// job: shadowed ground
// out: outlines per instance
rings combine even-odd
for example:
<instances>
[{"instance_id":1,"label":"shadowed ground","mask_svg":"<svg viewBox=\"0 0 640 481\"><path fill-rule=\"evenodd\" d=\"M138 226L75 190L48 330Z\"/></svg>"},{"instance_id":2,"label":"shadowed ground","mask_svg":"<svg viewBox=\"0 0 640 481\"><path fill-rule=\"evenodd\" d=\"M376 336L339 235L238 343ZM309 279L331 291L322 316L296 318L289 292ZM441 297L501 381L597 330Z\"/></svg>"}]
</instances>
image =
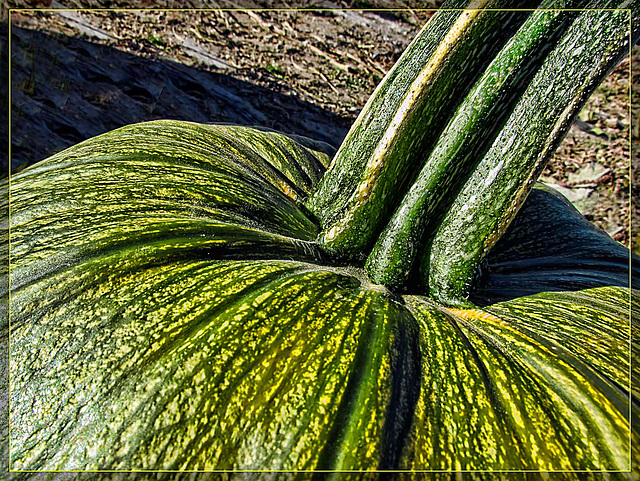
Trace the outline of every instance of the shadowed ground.
<instances>
[{"instance_id":1,"label":"shadowed ground","mask_svg":"<svg viewBox=\"0 0 640 481\"><path fill-rule=\"evenodd\" d=\"M348 130L349 121L291 95L286 95L225 75L186 66L176 62L145 59L116 49L75 38L48 35L37 31L13 27L12 32L13 69L12 74L12 171L17 171L62 149L88 138L127 124L156 119L175 119L202 122L224 122L245 125L259 125L294 134L307 136L338 146Z\"/></svg>"}]
</instances>

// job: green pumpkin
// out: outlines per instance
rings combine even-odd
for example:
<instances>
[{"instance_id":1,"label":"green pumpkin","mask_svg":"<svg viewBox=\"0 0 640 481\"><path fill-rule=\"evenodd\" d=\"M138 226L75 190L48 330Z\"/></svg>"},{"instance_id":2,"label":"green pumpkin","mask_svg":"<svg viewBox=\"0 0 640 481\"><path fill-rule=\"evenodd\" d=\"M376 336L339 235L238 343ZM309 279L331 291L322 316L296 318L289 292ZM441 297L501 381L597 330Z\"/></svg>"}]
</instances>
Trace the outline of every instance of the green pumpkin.
<instances>
[{"instance_id":1,"label":"green pumpkin","mask_svg":"<svg viewBox=\"0 0 640 481\"><path fill-rule=\"evenodd\" d=\"M417 285L395 290L370 281L364 265L366 257L336 255L321 239L327 228L309 208L334 152L322 143L244 127L158 121L128 126L80 143L10 178L10 469L45 471L92 470L346 470L519 471L630 470L637 461L629 446L640 441L640 433L629 417L639 415L638 371L629 364L638 308L638 292L629 288L629 251L592 226L559 193L536 186L507 230L484 259L464 304L437 302Z\"/></svg>"},{"instance_id":2,"label":"green pumpkin","mask_svg":"<svg viewBox=\"0 0 640 481\"><path fill-rule=\"evenodd\" d=\"M329 157L275 133L171 121L161 121L125 127L75 146L12 178L11 287L11 436L13 469L442 469L625 469L629 461L629 317L628 288L601 287L573 292L543 292L467 310L446 308L421 295L398 295L368 281L361 267L339 266L325 260L314 241L318 228L296 196L310 187ZM543 235L515 251L509 237L535 236L540 210L559 222L570 223L600 250L585 253L565 251L564 265L551 266L552 276L569 277L573 267L605 253L624 270L624 249L593 228L555 194L540 189L521 213L522 218L495 253L496 275L489 274L478 290L490 299L510 277L523 276L535 261Z\"/></svg>"}]
</instances>

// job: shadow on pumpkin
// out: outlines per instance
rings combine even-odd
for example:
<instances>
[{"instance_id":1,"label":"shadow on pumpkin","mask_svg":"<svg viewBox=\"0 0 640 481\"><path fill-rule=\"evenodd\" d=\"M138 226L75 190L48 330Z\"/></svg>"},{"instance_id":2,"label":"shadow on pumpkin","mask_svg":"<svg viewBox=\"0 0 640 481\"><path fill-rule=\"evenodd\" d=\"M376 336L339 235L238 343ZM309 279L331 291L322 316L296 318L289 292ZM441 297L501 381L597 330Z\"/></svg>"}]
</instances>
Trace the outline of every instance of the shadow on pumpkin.
<instances>
[{"instance_id":1,"label":"shadow on pumpkin","mask_svg":"<svg viewBox=\"0 0 640 481\"><path fill-rule=\"evenodd\" d=\"M548 291L569 291L608 286L628 287L630 278L634 289L640 288L640 258L583 217L568 200L552 189L539 184L531 193L507 231L490 252L478 272L470 300L480 306Z\"/></svg>"}]
</instances>

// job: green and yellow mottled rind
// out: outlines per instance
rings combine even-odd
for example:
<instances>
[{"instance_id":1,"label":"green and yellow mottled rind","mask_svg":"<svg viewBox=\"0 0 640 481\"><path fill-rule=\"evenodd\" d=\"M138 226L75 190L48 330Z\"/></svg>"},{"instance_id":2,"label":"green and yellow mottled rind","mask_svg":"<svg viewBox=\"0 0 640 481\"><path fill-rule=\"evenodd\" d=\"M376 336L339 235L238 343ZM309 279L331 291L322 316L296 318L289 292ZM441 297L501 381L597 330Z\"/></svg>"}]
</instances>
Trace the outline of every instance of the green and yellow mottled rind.
<instances>
[{"instance_id":1,"label":"green and yellow mottled rind","mask_svg":"<svg viewBox=\"0 0 640 481\"><path fill-rule=\"evenodd\" d=\"M92 282L77 283L78 271L59 276L56 285L34 285L50 302L34 324L20 308L29 292L13 294L12 324L12 467L19 469L239 469L314 469L322 458L321 447L355 437L347 450L325 458L328 468L336 455L380 457L377 443L366 443L360 452L354 450L359 439L379 440L389 393L389 323L385 300L379 294L360 289L358 281L300 263L275 261L183 261L132 271L130 263L109 263L109 274ZM349 432L335 432L337 418L352 428ZM86 273L95 272L96 265L87 264ZM347 398L355 405L342 406Z\"/></svg>"},{"instance_id":2,"label":"green and yellow mottled rind","mask_svg":"<svg viewBox=\"0 0 640 481\"><path fill-rule=\"evenodd\" d=\"M468 298L479 263L500 238L524 201L545 164L569 128L573 118L604 76L629 49L630 26L637 37L640 26L638 12L634 11L630 20L630 10L589 10L581 14L543 63L489 149L452 201L442 221L421 254L420 275L424 285L428 285L430 297L448 305L463 305Z\"/></svg>"},{"instance_id":3,"label":"green and yellow mottled rind","mask_svg":"<svg viewBox=\"0 0 640 481\"><path fill-rule=\"evenodd\" d=\"M127 265L112 264L109 275L92 284L75 282L76 272L58 278L57 286L43 286L38 297L51 299L46 311L27 319L20 309L12 319L12 465L13 469L395 469L624 469L628 464L628 358L628 324L614 315L607 315L598 302L624 302L624 289L604 288L580 296L556 294L551 305L543 296L493 306L490 311L447 311L418 296L399 301L345 273L290 261L190 261L131 272ZM601 349L584 358L584 347L575 342L556 342L570 337L581 323L589 325L580 341L595 340ZM598 368L612 360L616 363L615 372L601 374ZM17 293L13 302L22 306L26 294ZM549 333L544 324L552 321L556 332ZM544 315L528 317L545 308Z\"/></svg>"},{"instance_id":4,"label":"green and yellow mottled rind","mask_svg":"<svg viewBox=\"0 0 640 481\"><path fill-rule=\"evenodd\" d=\"M438 309L425 299L409 298L407 304L421 324L421 344L423 356L423 385L414 420L411 469L426 465L452 470L538 469L549 470L596 469L600 466L629 466L629 440L638 436L629 429L629 307L622 317L607 314L606 304L628 305L628 294L621 288L602 288L577 294L565 293L533 296L495 305L485 310ZM597 352L584 359L584 349L566 341L582 321L598 334L592 337L586 329L579 340L599 343L616 364L617 373L612 381L599 371L599 362L608 363ZM514 322L512 315L520 319Z\"/></svg>"},{"instance_id":5,"label":"green and yellow mottled rind","mask_svg":"<svg viewBox=\"0 0 640 481\"><path fill-rule=\"evenodd\" d=\"M315 182L304 172L323 171L319 159L327 156L300 146L279 134L253 131L244 127L215 126L169 121L160 121L125 127L73 147L12 178L12 235L11 242L13 265L11 275L13 286L18 287L89 256L149 252L149 262L155 262L154 256L158 249L168 258L201 257L239 257L246 258L270 256L316 259L322 256L313 242L319 230L298 200ZM276 164L271 142L288 152Z\"/></svg>"},{"instance_id":6,"label":"green and yellow mottled rind","mask_svg":"<svg viewBox=\"0 0 640 481\"><path fill-rule=\"evenodd\" d=\"M88 141L19 174L12 181L11 252L11 468L15 470L195 470L199 469L362 470L629 469L629 440L636 442L639 433L629 425L629 330L628 289L617 287L533 295L470 310L447 309L421 296L400 296L367 281L361 268L331 266L311 240L318 229L269 165L276 163L278 172L294 172L293 151L316 157L297 144L278 163L241 144L266 145L272 134L243 130L243 140L231 145L216 127L177 122L157 122L131 126Z\"/></svg>"}]
</instances>

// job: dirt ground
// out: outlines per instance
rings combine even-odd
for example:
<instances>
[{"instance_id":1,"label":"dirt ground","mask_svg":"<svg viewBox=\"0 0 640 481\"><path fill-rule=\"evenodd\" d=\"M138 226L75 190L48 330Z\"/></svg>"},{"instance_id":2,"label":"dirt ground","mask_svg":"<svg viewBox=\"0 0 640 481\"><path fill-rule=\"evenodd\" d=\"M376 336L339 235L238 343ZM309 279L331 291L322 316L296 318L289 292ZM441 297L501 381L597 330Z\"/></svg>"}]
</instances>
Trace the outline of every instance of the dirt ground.
<instances>
[{"instance_id":1,"label":"dirt ground","mask_svg":"<svg viewBox=\"0 0 640 481\"><path fill-rule=\"evenodd\" d=\"M24 11L12 13L12 135L14 172L84 138L129 122L165 117L199 121L259 124L280 130L314 137L338 145L374 88L431 14L427 11L159 11L141 10L119 11ZM638 91L633 91L633 123L629 119L629 57L611 73L589 101L540 179L562 191L585 216L626 246L635 238L635 250L639 252L637 189L631 190L632 181L629 156L629 133L633 141L634 163L638 163ZM316 1L318 7L377 6L372 2L333 3ZM633 84L639 84L640 47L633 50ZM90 6L122 7L118 2L95 1ZM633 235L629 236L630 192L632 196ZM87 5L68 0L64 6L72 8ZM225 7L224 1L208 6Z\"/></svg>"}]
</instances>

